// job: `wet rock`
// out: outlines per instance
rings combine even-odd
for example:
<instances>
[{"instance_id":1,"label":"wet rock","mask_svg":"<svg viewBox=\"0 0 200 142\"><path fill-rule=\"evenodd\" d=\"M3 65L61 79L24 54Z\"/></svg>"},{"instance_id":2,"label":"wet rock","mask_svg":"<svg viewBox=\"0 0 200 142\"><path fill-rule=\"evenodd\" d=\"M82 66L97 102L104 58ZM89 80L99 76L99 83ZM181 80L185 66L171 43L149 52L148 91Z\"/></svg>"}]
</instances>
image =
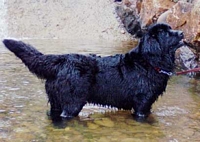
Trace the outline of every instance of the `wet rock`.
<instances>
[{"instance_id":1,"label":"wet rock","mask_svg":"<svg viewBox=\"0 0 200 142\"><path fill-rule=\"evenodd\" d=\"M93 123L89 122L88 122L87 125L89 129L96 129L100 126Z\"/></svg>"},{"instance_id":2,"label":"wet rock","mask_svg":"<svg viewBox=\"0 0 200 142\"><path fill-rule=\"evenodd\" d=\"M193 136L195 132L194 131L193 129L189 128L187 129L183 129L182 132L183 135L187 135L187 137L189 137Z\"/></svg>"},{"instance_id":3,"label":"wet rock","mask_svg":"<svg viewBox=\"0 0 200 142\"><path fill-rule=\"evenodd\" d=\"M71 131L71 128L69 127L67 127L63 130L67 131Z\"/></svg>"},{"instance_id":4,"label":"wet rock","mask_svg":"<svg viewBox=\"0 0 200 142\"><path fill-rule=\"evenodd\" d=\"M198 66L196 58L196 55L186 46L179 48L176 53L177 53L176 56L177 58L176 63L178 66L182 67L182 69L186 70L196 68Z\"/></svg>"},{"instance_id":5,"label":"wet rock","mask_svg":"<svg viewBox=\"0 0 200 142\"><path fill-rule=\"evenodd\" d=\"M42 139L46 139L47 137L47 135L45 134L41 134L39 135Z\"/></svg>"},{"instance_id":6,"label":"wet rock","mask_svg":"<svg viewBox=\"0 0 200 142\"><path fill-rule=\"evenodd\" d=\"M30 130L26 128L16 128L14 131L18 133L25 133L30 132Z\"/></svg>"},{"instance_id":7,"label":"wet rock","mask_svg":"<svg viewBox=\"0 0 200 142\"><path fill-rule=\"evenodd\" d=\"M94 123L96 124L107 127L114 127L114 122L107 118L101 118L103 119L95 120Z\"/></svg>"},{"instance_id":8,"label":"wet rock","mask_svg":"<svg viewBox=\"0 0 200 142\"><path fill-rule=\"evenodd\" d=\"M13 141L17 142L24 141L34 141L34 135L29 133L16 133L14 136L14 137ZM12 141L12 140L11 139L11 141Z\"/></svg>"},{"instance_id":9,"label":"wet rock","mask_svg":"<svg viewBox=\"0 0 200 142\"><path fill-rule=\"evenodd\" d=\"M68 141L70 141L70 137L68 136L63 136L62 138Z\"/></svg>"},{"instance_id":10,"label":"wet rock","mask_svg":"<svg viewBox=\"0 0 200 142\"><path fill-rule=\"evenodd\" d=\"M182 114L186 114L187 112L183 109L180 108L176 106L169 107L163 106L161 109L160 107L158 112L156 112L156 115L161 116L174 116Z\"/></svg>"},{"instance_id":11,"label":"wet rock","mask_svg":"<svg viewBox=\"0 0 200 142\"><path fill-rule=\"evenodd\" d=\"M121 141L122 142L142 142L143 140L136 138L126 138Z\"/></svg>"},{"instance_id":12,"label":"wet rock","mask_svg":"<svg viewBox=\"0 0 200 142\"><path fill-rule=\"evenodd\" d=\"M168 23L175 29L179 29L183 31L185 35L185 38L190 41L199 41L200 43L200 4L198 0L195 0L192 4L187 2L183 2L181 1L174 5L170 11L171 11L166 18L167 23Z\"/></svg>"},{"instance_id":13,"label":"wet rock","mask_svg":"<svg viewBox=\"0 0 200 142\"><path fill-rule=\"evenodd\" d=\"M7 111L5 110L0 110L0 113L5 113Z\"/></svg>"},{"instance_id":14,"label":"wet rock","mask_svg":"<svg viewBox=\"0 0 200 142\"><path fill-rule=\"evenodd\" d=\"M105 137L99 137L101 138L97 141L100 142L109 142L111 140Z\"/></svg>"},{"instance_id":15,"label":"wet rock","mask_svg":"<svg viewBox=\"0 0 200 142\"><path fill-rule=\"evenodd\" d=\"M156 1L148 0L144 0L146 1L142 1L141 6L141 10L140 14L141 20L141 26L144 27L147 25L151 24L156 22L159 16L173 6L175 4L171 1L155 0Z\"/></svg>"}]
</instances>

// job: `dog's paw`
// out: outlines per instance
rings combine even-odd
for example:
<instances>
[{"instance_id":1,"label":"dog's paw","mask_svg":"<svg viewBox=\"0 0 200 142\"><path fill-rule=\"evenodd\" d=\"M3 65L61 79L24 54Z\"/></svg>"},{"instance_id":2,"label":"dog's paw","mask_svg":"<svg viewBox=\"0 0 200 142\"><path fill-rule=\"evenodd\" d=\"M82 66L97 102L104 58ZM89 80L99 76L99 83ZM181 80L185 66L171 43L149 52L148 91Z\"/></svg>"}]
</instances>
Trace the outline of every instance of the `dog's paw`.
<instances>
[{"instance_id":1,"label":"dog's paw","mask_svg":"<svg viewBox=\"0 0 200 142\"><path fill-rule=\"evenodd\" d=\"M150 114L138 113L140 112L136 112L132 114L134 119L139 122L145 122L147 119L149 115Z\"/></svg>"},{"instance_id":2,"label":"dog's paw","mask_svg":"<svg viewBox=\"0 0 200 142\"><path fill-rule=\"evenodd\" d=\"M46 114L48 118L49 119L53 121L54 123L54 121L57 122L62 121L62 117L60 117L61 111L53 110L48 110L47 109Z\"/></svg>"},{"instance_id":3,"label":"dog's paw","mask_svg":"<svg viewBox=\"0 0 200 142\"><path fill-rule=\"evenodd\" d=\"M67 113L64 109L60 115L60 117L67 119L73 118L73 116L67 114Z\"/></svg>"}]
</instances>

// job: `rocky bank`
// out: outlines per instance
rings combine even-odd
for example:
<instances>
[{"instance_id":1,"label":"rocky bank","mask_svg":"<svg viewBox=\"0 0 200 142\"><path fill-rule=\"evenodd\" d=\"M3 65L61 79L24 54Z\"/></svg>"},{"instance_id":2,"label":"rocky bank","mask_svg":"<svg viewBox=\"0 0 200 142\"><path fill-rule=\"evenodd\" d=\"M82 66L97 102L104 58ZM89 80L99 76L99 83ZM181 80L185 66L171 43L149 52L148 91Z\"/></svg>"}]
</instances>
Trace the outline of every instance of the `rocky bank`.
<instances>
[{"instance_id":1,"label":"rocky bank","mask_svg":"<svg viewBox=\"0 0 200 142\"><path fill-rule=\"evenodd\" d=\"M199 61L200 53L200 0L122 0L118 2L117 1L116 12L121 22L124 26L127 32L131 34L136 36L140 36L140 32L151 24L153 23L162 22L167 23L174 29L182 30L184 32L185 38L188 43L188 47L184 47L187 49L182 49L178 50L178 59L179 59L178 63L185 64L184 67L186 69L197 67L197 62Z\"/></svg>"},{"instance_id":2,"label":"rocky bank","mask_svg":"<svg viewBox=\"0 0 200 142\"><path fill-rule=\"evenodd\" d=\"M167 0L122 0L122 2L117 5L116 11L120 18L126 29L131 32L129 28L132 28L131 23L127 23L132 20L132 23L136 21L140 23L141 28L144 28L153 23L160 22L164 22L170 24L173 29L178 29L184 31L185 37L188 41L193 43L197 45L198 47L200 44L200 0ZM135 17L130 20L130 16Z\"/></svg>"},{"instance_id":3,"label":"rocky bank","mask_svg":"<svg viewBox=\"0 0 200 142\"><path fill-rule=\"evenodd\" d=\"M5 38L12 37L10 38L31 39L90 39L123 40L131 40L134 36L139 37L141 36L141 31L153 23L160 22L165 22L171 25L174 29L178 29L184 31L185 37L193 49L189 51L195 51L197 52L192 52L187 56L193 54L192 60L195 61L199 60L200 46L200 0L5 0L0 0L0 39ZM181 55L184 51L179 51Z\"/></svg>"}]
</instances>

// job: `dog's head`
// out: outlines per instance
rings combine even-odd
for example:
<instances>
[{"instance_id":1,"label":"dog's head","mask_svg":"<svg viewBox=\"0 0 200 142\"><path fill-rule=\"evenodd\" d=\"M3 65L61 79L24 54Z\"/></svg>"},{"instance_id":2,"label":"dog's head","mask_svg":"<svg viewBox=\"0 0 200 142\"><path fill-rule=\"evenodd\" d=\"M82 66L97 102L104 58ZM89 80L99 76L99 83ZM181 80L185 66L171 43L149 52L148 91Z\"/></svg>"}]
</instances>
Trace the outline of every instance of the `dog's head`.
<instances>
[{"instance_id":1,"label":"dog's head","mask_svg":"<svg viewBox=\"0 0 200 142\"><path fill-rule=\"evenodd\" d=\"M140 50L144 53L155 54L160 55L172 52L173 51L184 45L183 44L182 40L184 37L183 32L178 30L172 30L170 26L166 24L162 23L158 23L158 24L151 25L147 30L147 31L143 36L140 42L142 45Z\"/></svg>"}]
</instances>

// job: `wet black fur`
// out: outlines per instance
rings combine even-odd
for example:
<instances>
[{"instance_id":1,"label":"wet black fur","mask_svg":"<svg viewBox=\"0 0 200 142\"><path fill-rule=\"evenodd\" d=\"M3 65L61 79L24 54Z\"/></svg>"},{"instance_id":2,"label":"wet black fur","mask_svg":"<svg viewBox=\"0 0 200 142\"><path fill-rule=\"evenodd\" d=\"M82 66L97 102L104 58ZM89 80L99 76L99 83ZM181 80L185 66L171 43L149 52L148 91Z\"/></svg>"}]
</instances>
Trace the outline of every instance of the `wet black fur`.
<instances>
[{"instance_id":1,"label":"wet black fur","mask_svg":"<svg viewBox=\"0 0 200 142\"><path fill-rule=\"evenodd\" d=\"M92 103L111 106L128 110L134 109L135 113L134 114L139 117L146 117L150 112L152 105L156 100L165 90L169 76L158 72L157 68L170 72L172 72L174 67L175 54L175 50L181 46L182 46L181 39L183 38L183 34L181 31L173 30L166 24L157 24L150 26L146 33L145 32L137 47L125 54L119 54L112 56L102 57L94 55L67 54L61 55L44 55L31 46L20 41L5 39L3 42L7 48L23 61L23 62L29 69L33 73L38 77L46 80L45 86L51 107L51 117L64 117L71 118L77 116L83 107L87 102Z\"/></svg>"}]
</instances>

